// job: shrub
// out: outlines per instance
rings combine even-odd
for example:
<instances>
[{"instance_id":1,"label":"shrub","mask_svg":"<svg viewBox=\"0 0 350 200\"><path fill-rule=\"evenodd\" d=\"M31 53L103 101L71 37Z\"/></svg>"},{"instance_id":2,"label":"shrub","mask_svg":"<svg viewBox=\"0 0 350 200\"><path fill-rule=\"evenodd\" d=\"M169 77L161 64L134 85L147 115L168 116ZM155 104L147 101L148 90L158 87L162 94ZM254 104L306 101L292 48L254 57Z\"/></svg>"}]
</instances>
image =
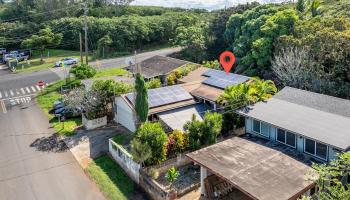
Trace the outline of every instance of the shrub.
<instances>
[{"instance_id":1,"label":"shrub","mask_svg":"<svg viewBox=\"0 0 350 200\"><path fill-rule=\"evenodd\" d=\"M168 85L173 85L177 83L177 80L187 75L192 71L198 68L200 66L196 64L188 64L171 72L167 77L167 81Z\"/></svg>"},{"instance_id":2,"label":"shrub","mask_svg":"<svg viewBox=\"0 0 350 200\"><path fill-rule=\"evenodd\" d=\"M147 143L151 147L152 155L149 159L145 160L147 165L158 164L165 160L167 151L166 152L166 147L168 140L168 138L163 129L160 123L156 123L146 122L139 127L136 133L136 137L139 141L143 143Z\"/></svg>"},{"instance_id":3,"label":"shrub","mask_svg":"<svg viewBox=\"0 0 350 200\"><path fill-rule=\"evenodd\" d=\"M144 165L144 163L147 159L151 157L152 153L151 147L147 144L149 143L143 143L139 140L136 138L134 138L131 142L131 153L133 157L133 160L139 163L141 163L141 165Z\"/></svg>"},{"instance_id":4,"label":"shrub","mask_svg":"<svg viewBox=\"0 0 350 200\"><path fill-rule=\"evenodd\" d=\"M159 175L159 174L158 170L152 167L150 168L149 169L149 174L154 180L158 179Z\"/></svg>"},{"instance_id":5,"label":"shrub","mask_svg":"<svg viewBox=\"0 0 350 200\"><path fill-rule=\"evenodd\" d=\"M204 121L200 121L196 119L195 115L194 114L192 120L186 123L184 127L184 128L188 133L189 140L189 145L192 150L196 150L198 149L203 145L208 145L216 143L217 136L221 133L222 127L222 115L218 113L213 113L207 112L204 117Z\"/></svg>"},{"instance_id":6,"label":"shrub","mask_svg":"<svg viewBox=\"0 0 350 200\"><path fill-rule=\"evenodd\" d=\"M148 89L152 89L161 87L161 83L160 79L156 78L157 79L153 79L147 82L146 83L146 88Z\"/></svg>"},{"instance_id":7,"label":"shrub","mask_svg":"<svg viewBox=\"0 0 350 200\"><path fill-rule=\"evenodd\" d=\"M89 65L83 64L81 64L71 69L70 72L74 74L76 78L80 79L84 79L91 78L97 73L95 69Z\"/></svg>"},{"instance_id":8,"label":"shrub","mask_svg":"<svg viewBox=\"0 0 350 200\"><path fill-rule=\"evenodd\" d=\"M177 171L175 167L173 167L169 169L168 170L165 177L166 177L167 180L170 184L170 188L172 188L173 184L176 180L179 175L180 175L178 171Z\"/></svg>"},{"instance_id":9,"label":"shrub","mask_svg":"<svg viewBox=\"0 0 350 200\"><path fill-rule=\"evenodd\" d=\"M177 154L178 154L182 152L187 148L188 144L188 134L181 132L183 131L178 130L174 130L169 136L169 140L168 149L169 150L174 153Z\"/></svg>"},{"instance_id":10,"label":"shrub","mask_svg":"<svg viewBox=\"0 0 350 200\"><path fill-rule=\"evenodd\" d=\"M204 122L203 128L204 128L202 136L202 144L206 144L208 145L216 143L217 136L221 133L222 127L222 115L218 113L213 113L207 112L204 117L204 119L203 124Z\"/></svg>"}]
</instances>

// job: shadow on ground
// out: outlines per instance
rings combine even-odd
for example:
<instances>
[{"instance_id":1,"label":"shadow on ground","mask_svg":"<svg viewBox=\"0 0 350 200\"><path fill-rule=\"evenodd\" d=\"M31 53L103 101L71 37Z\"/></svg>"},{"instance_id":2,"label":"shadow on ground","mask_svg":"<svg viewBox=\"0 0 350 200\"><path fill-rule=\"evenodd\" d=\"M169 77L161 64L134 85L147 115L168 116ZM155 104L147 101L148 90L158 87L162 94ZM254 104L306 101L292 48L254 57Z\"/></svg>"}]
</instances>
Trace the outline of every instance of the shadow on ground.
<instances>
[{"instance_id":1,"label":"shadow on ground","mask_svg":"<svg viewBox=\"0 0 350 200\"><path fill-rule=\"evenodd\" d=\"M52 135L47 137L43 137L36 139L32 144L31 142L30 147L33 147L37 149L35 150L46 152L64 152L68 150L68 148L64 141L63 141L56 133Z\"/></svg>"}]
</instances>

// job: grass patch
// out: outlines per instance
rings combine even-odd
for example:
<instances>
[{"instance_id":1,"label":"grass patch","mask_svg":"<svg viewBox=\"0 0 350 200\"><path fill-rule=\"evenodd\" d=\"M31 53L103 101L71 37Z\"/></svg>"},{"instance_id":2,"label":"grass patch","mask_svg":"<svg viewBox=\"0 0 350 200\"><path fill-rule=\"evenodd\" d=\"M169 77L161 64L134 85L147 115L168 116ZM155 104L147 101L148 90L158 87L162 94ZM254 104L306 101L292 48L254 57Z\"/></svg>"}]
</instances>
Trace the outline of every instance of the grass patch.
<instances>
[{"instance_id":1,"label":"grass patch","mask_svg":"<svg viewBox=\"0 0 350 200\"><path fill-rule=\"evenodd\" d=\"M108 68L103 70L97 71L97 72L95 76L93 77L96 78L107 77L118 76L122 76L128 74L128 73L125 69L117 68Z\"/></svg>"},{"instance_id":2,"label":"grass patch","mask_svg":"<svg viewBox=\"0 0 350 200\"><path fill-rule=\"evenodd\" d=\"M49 111L52 107L55 101L59 100L61 99L61 95L59 92L61 88L64 84L64 80L60 80L52 84L45 88L37 95L36 99L39 106L47 115L50 121L50 122L57 133L64 136L70 136L75 134L75 129L82 124L82 120L81 117L75 118L70 118L65 120L64 124L59 122L55 116L51 114L49 114ZM75 80L68 83L70 85L74 85L79 84L80 80Z\"/></svg>"},{"instance_id":3,"label":"grass patch","mask_svg":"<svg viewBox=\"0 0 350 200\"><path fill-rule=\"evenodd\" d=\"M120 134L115 136L111 139L118 144L123 145L129 144L133 137L133 135L131 134Z\"/></svg>"},{"instance_id":4,"label":"grass patch","mask_svg":"<svg viewBox=\"0 0 350 200\"><path fill-rule=\"evenodd\" d=\"M134 183L123 170L122 168L117 165L114 161L107 156L102 156L93 160L85 170L86 172L97 185L107 198L111 200L127 200L133 192L134 188Z\"/></svg>"},{"instance_id":5,"label":"grass patch","mask_svg":"<svg viewBox=\"0 0 350 200\"><path fill-rule=\"evenodd\" d=\"M56 62L62 59L67 57L80 58L80 53L77 51L66 50L56 49L47 49L43 54L44 63L43 64L40 60L40 52L38 51L33 51L33 55L29 61L25 61L19 62L17 67L16 68L17 72L30 72L43 70L51 68L53 68Z\"/></svg>"}]
</instances>

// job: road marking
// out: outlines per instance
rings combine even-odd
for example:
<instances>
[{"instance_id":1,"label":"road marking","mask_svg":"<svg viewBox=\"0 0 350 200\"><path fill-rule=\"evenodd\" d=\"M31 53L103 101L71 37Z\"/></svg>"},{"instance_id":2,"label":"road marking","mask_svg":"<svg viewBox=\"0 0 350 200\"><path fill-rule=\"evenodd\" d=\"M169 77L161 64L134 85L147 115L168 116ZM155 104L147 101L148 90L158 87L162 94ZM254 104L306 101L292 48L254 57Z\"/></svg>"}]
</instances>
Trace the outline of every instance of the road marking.
<instances>
[{"instance_id":1,"label":"road marking","mask_svg":"<svg viewBox=\"0 0 350 200\"><path fill-rule=\"evenodd\" d=\"M1 101L0 102L4 115L5 114L7 113L6 105L5 105L3 100Z\"/></svg>"},{"instance_id":2,"label":"road marking","mask_svg":"<svg viewBox=\"0 0 350 200\"><path fill-rule=\"evenodd\" d=\"M5 91L5 92L5 96L7 99L8 95L7 91Z\"/></svg>"},{"instance_id":3,"label":"road marking","mask_svg":"<svg viewBox=\"0 0 350 200\"><path fill-rule=\"evenodd\" d=\"M32 85L31 87L32 91L35 92L37 91L35 89Z\"/></svg>"},{"instance_id":4,"label":"road marking","mask_svg":"<svg viewBox=\"0 0 350 200\"><path fill-rule=\"evenodd\" d=\"M0 91L0 100L2 97L2 93Z\"/></svg>"},{"instance_id":5,"label":"road marking","mask_svg":"<svg viewBox=\"0 0 350 200\"><path fill-rule=\"evenodd\" d=\"M23 95L25 95L26 94L24 90L24 88L22 88L20 89Z\"/></svg>"},{"instance_id":6,"label":"road marking","mask_svg":"<svg viewBox=\"0 0 350 200\"><path fill-rule=\"evenodd\" d=\"M36 87L39 92L41 89L37 84Z\"/></svg>"},{"instance_id":7,"label":"road marking","mask_svg":"<svg viewBox=\"0 0 350 200\"><path fill-rule=\"evenodd\" d=\"M15 90L17 95L20 95L20 93L16 88Z\"/></svg>"},{"instance_id":8,"label":"road marking","mask_svg":"<svg viewBox=\"0 0 350 200\"><path fill-rule=\"evenodd\" d=\"M10 92L11 96L14 96L14 93L11 89Z\"/></svg>"},{"instance_id":9,"label":"road marking","mask_svg":"<svg viewBox=\"0 0 350 200\"><path fill-rule=\"evenodd\" d=\"M27 86L26 89L27 93L31 93L29 88Z\"/></svg>"},{"instance_id":10,"label":"road marking","mask_svg":"<svg viewBox=\"0 0 350 200\"><path fill-rule=\"evenodd\" d=\"M14 106L18 104L26 103L30 103L31 99L31 97L29 96L25 96L27 97L22 97L10 99L9 100L12 106Z\"/></svg>"}]
</instances>

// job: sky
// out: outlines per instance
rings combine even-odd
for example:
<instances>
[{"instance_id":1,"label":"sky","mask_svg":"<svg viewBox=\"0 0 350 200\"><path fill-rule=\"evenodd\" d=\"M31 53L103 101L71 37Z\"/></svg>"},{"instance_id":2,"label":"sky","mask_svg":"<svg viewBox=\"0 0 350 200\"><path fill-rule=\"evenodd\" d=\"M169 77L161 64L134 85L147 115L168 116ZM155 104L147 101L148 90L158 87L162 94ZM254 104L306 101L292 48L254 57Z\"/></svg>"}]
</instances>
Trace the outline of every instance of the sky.
<instances>
[{"instance_id":1,"label":"sky","mask_svg":"<svg viewBox=\"0 0 350 200\"><path fill-rule=\"evenodd\" d=\"M135 5L142 5L153 6L172 7L191 8L195 8L211 10L220 9L225 7L231 7L235 5L242 4L246 4L244 3L256 1L260 3L276 3L281 2L287 0L135 0L130 4Z\"/></svg>"}]
</instances>

